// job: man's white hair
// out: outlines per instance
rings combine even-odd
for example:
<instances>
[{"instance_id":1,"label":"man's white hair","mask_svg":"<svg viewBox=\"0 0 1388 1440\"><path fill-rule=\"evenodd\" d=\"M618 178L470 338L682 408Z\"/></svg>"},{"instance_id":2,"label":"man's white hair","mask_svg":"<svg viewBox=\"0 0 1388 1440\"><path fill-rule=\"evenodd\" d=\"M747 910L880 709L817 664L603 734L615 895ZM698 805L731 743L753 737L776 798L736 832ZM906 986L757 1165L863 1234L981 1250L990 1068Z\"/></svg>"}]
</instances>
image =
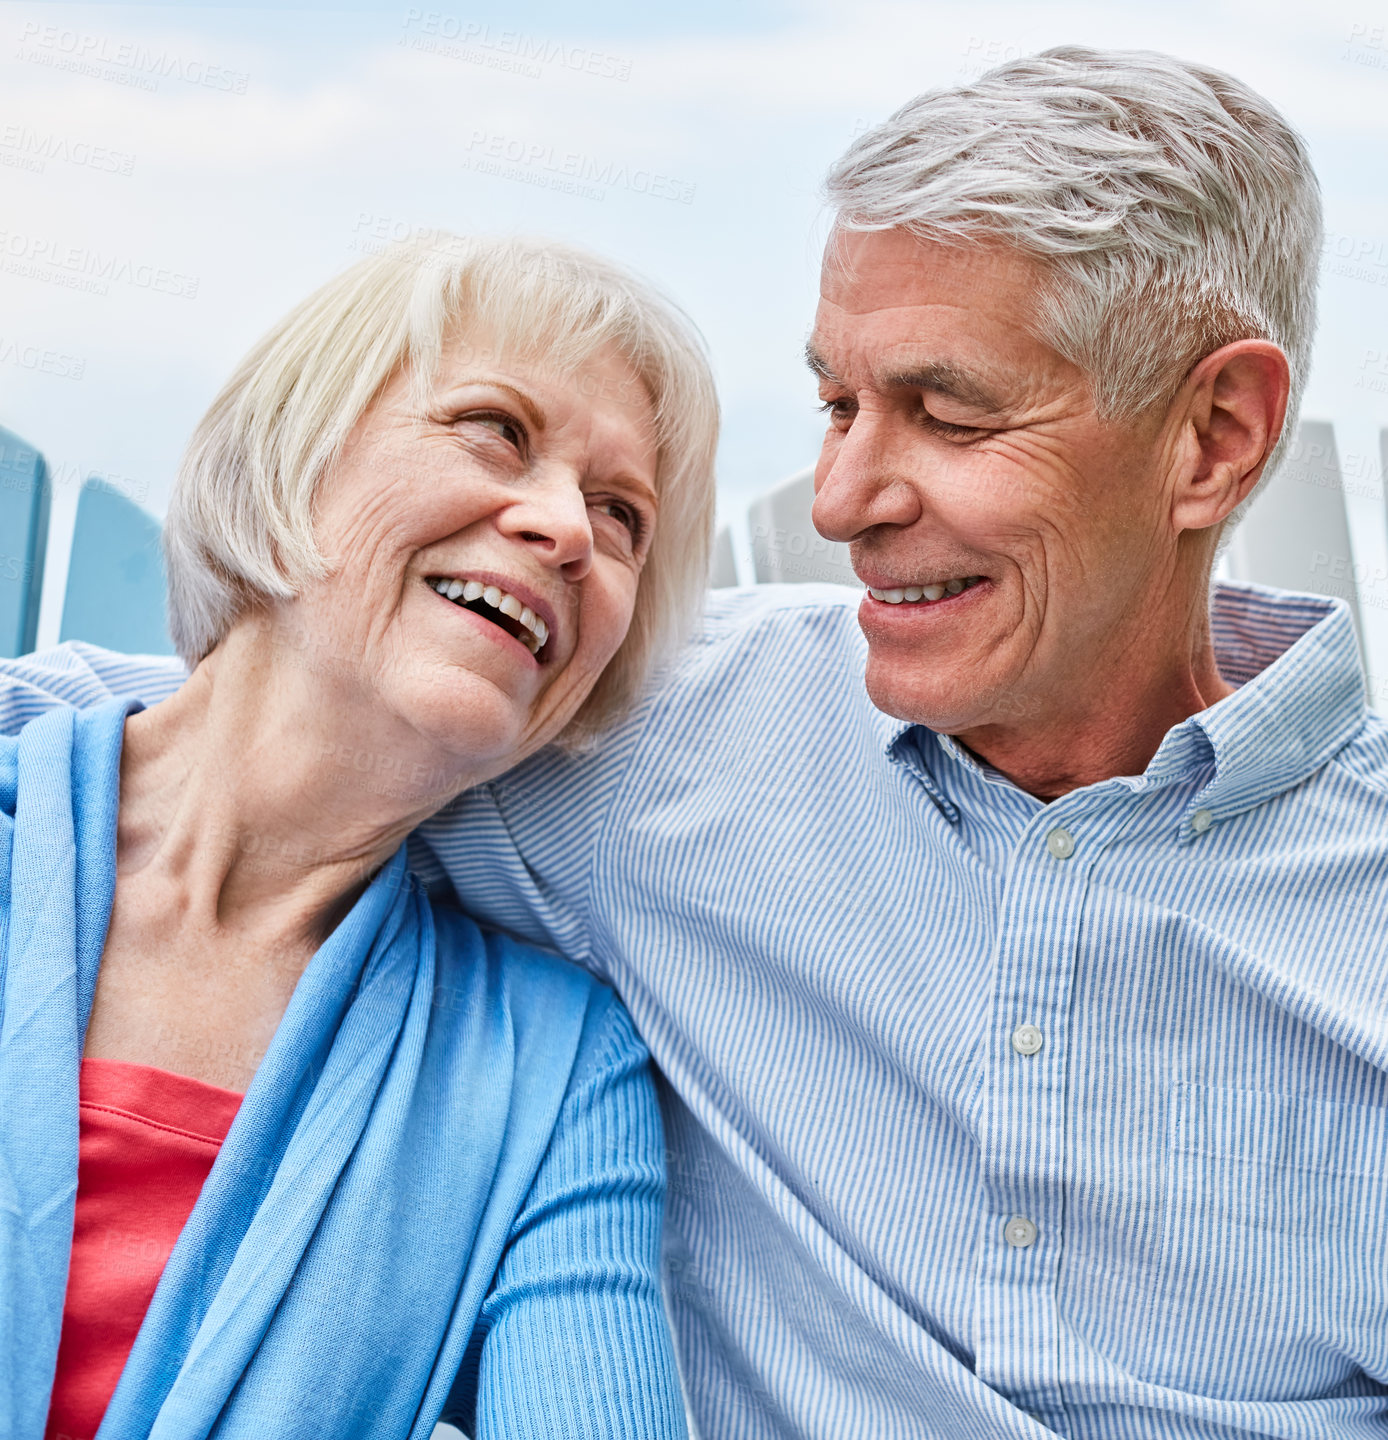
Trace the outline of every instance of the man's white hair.
<instances>
[{"instance_id":1,"label":"man's white hair","mask_svg":"<svg viewBox=\"0 0 1388 1440\"><path fill-rule=\"evenodd\" d=\"M567 245L514 238L465 237L438 232L361 262L327 283L287 315L246 356L196 428L180 469L163 534L171 636L180 655L192 667L220 642L240 615L253 607L294 596L307 581L330 573L313 532L314 496L348 436L379 391L402 367L409 372L416 409L424 414L445 342L460 337L482 357L544 358L584 389L584 361L613 349L633 368L653 410L658 450L656 485L659 514L642 573L630 633L564 737L573 744L588 739L631 704L655 662L671 653L695 614L706 583L715 500L714 463L719 424L716 390L701 339L684 315L650 286L618 265Z\"/></svg>"},{"instance_id":2,"label":"man's white hair","mask_svg":"<svg viewBox=\"0 0 1388 1440\"><path fill-rule=\"evenodd\" d=\"M1263 476L1271 475L1294 428L1309 365L1315 323L1317 267L1323 239L1319 190L1304 141L1266 100L1229 75L1152 51L1109 51L1067 45L1004 64L965 86L925 92L855 142L829 173L826 189L840 230L905 229L926 239L949 242L995 238L1040 261L1053 278L1041 300L1039 337L1086 372L1101 416L1127 417L1172 396L1195 363L1220 346L1245 338L1267 339L1285 351L1292 377L1287 419Z\"/></svg>"}]
</instances>

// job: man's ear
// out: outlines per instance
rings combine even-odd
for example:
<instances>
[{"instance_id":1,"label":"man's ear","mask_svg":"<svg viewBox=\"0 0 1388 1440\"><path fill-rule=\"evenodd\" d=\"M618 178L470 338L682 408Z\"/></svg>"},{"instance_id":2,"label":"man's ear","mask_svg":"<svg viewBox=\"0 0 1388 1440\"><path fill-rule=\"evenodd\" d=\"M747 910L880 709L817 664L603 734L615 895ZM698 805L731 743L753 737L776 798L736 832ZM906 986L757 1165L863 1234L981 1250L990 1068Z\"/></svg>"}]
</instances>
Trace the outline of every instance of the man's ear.
<instances>
[{"instance_id":1,"label":"man's ear","mask_svg":"<svg viewBox=\"0 0 1388 1440\"><path fill-rule=\"evenodd\" d=\"M1183 448L1188 458L1173 498L1173 520L1178 530L1200 530L1219 525L1253 489L1280 434L1286 411L1290 387L1289 367L1284 352L1270 341L1250 339L1227 344L1199 361L1187 378L1182 394L1187 439L1194 443Z\"/></svg>"}]
</instances>

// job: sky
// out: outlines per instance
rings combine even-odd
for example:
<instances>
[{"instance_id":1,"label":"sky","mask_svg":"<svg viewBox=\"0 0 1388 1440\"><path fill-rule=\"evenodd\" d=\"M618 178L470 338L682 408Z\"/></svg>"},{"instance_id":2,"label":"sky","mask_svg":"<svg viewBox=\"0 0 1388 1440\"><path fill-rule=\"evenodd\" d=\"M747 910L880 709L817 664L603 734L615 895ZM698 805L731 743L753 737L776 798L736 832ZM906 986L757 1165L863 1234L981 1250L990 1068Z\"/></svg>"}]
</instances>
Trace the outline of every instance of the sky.
<instances>
[{"instance_id":1,"label":"sky","mask_svg":"<svg viewBox=\"0 0 1388 1440\"><path fill-rule=\"evenodd\" d=\"M1388 423L1388 34L1383 10L1359 0L1166 3L947 4L885 0L712 0L697 7L637 3L434 0L411 6L363 0L333 5L0 3L0 423L44 451L56 480L39 643L56 641L78 482L102 473L160 517L186 436L238 359L263 331L316 285L389 239L428 229L552 235L608 253L646 274L689 313L707 339L724 405L719 514L739 523L750 499L815 460L823 424L801 354L812 321L826 221L819 189L824 170L854 137L924 89L964 82L1003 60L1061 43L1157 49L1229 70L1269 97L1307 138L1324 190L1327 234L1317 346L1303 413L1336 424L1373 671L1388 677L1388 560L1378 430ZM578 167L594 181L575 186L564 172Z\"/></svg>"}]
</instances>

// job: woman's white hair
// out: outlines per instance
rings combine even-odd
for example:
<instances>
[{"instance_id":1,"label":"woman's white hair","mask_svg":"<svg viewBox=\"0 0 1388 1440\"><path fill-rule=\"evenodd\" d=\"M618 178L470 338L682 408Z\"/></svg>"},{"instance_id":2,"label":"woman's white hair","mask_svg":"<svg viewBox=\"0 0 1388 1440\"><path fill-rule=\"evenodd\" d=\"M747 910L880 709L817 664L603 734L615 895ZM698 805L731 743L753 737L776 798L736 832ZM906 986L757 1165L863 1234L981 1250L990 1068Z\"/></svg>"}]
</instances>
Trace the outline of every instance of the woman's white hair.
<instances>
[{"instance_id":1,"label":"woman's white hair","mask_svg":"<svg viewBox=\"0 0 1388 1440\"><path fill-rule=\"evenodd\" d=\"M164 532L170 633L183 660L192 667L219 643L239 616L254 607L295 596L307 581L330 573L313 534L314 499L320 483L355 425L387 381L404 366L423 415L445 342L458 336L494 347L498 356L545 359L580 381L583 361L611 347L629 363L650 395L658 447L658 520L640 581L631 631L564 737L581 744L632 704L657 659L672 652L695 613L707 576L715 498L714 461L718 430L717 394L701 341L687 317L646 283L615 264L566 245L515 238L467 237L436 233L361 262L317 290L270 331L243 360L193 433L175 485Z\"/></svg>"},{"instance_id":2,"label":"woman's white hair","mask_svg":"<svg viewBox=\"0 0 1388 1440\"><path fill-rule=\"evenodd\" d=\"M1237 339L1262 338L1279 345L1290 363L1291 393L1286 422L1263 476L1270 476L1295 425L1315 327L1317 265L1323 239L1319 190L1304 141L1265 99L1223 72L1146 51L1104 51L1068 45L1003 64L966 86L924 93L858 139L830 171L826 188L840 230L902 229L944 243L995 238L1042 262L1052 279L1041 299L1039 337L1088 374L1100 415L1121 419L1171 397L1198 359Z\"/></svg>"}]
</instances>

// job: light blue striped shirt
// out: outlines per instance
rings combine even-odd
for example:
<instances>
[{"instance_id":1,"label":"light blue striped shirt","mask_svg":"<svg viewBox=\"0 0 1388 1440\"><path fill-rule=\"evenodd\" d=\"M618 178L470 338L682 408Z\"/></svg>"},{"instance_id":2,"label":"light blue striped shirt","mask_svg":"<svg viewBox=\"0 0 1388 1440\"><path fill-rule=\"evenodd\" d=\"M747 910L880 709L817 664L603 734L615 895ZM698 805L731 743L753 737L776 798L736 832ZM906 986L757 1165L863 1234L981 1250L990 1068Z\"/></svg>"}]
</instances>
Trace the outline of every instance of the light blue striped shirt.
<instances>
[{"instance_id":1,"label":"light blue striped shirt","mask_svg":"<svg viewBox=\"0 0 1388 1440\"><path fill-rule=\"evenodd\" d=\"M663 686L592 756L541 755L432 820L422 834L475 916L568 953L616 985L660 1066L671 1160L666 1277L690 1406L706 1439L941 1437L1198 1437L1383 1435L1388 1413L1388 727L1367 712L1353 628L1342 603L1220 586L1213 615L1218 662L1236 693L1171 730L1144 774L1091 785L1044 806L943 738L877 713L866 699L855 593L797 585L715 594L704 629ZM159 699L178 679L167 665L72 648L8 665L0 722L8 729L56 697L86 704L112 691Z\"/></svg>"}]
</instances>

